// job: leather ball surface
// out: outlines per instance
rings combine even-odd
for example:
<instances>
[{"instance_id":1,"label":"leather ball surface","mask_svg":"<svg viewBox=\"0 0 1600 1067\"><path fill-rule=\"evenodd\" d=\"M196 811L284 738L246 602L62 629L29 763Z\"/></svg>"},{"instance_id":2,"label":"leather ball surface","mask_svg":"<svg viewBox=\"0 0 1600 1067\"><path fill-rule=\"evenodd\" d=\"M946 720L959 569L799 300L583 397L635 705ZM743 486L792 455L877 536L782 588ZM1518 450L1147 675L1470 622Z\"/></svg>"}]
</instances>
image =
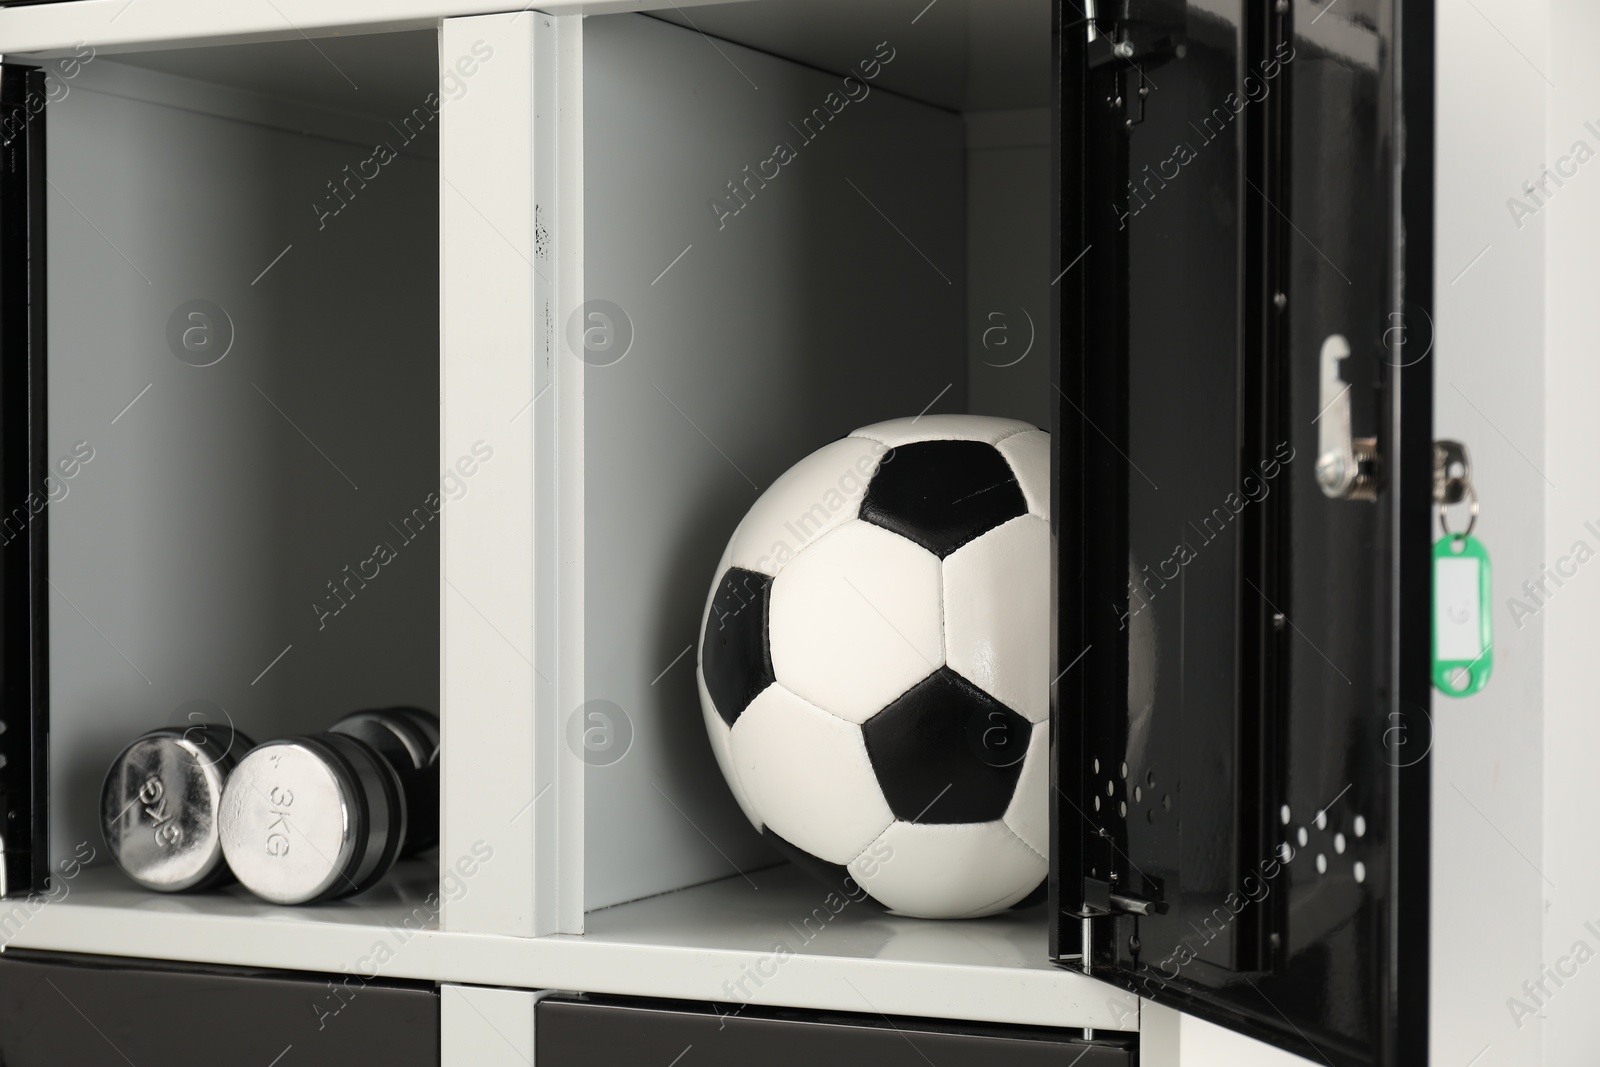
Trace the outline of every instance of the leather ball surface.
<instances>
[{"instance_id":1,"label":"leather ball surface","mask_svg":"<svg viewBox=\"0 0 1600 1067\"><path fill-rule=\"evenodd\" d=\"M933 415L869 425L814 452L785 473L759 498L735 531L719 564L704 615L697 670L702 708L716 758L743 812L779 851L829 884L867 894L893 912L930 918L981 917L1041 898L1048 869L1049 434L1025 423L979 416Z\"/></svg>"}]
</instances>

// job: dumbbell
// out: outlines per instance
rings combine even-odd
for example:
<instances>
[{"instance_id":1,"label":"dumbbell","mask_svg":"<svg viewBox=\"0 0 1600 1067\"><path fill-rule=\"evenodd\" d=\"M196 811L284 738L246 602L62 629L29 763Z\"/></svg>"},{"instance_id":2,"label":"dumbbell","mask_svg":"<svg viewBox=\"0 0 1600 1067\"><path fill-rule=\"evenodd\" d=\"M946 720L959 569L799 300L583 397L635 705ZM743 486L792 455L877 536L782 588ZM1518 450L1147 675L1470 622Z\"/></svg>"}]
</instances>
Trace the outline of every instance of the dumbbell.
<instances>
[{"instance_id":1,"label":"dumbbell","mask_svg":"<svg viewBox=\"0 0 1600 1067\"><path fill-rule=\"evenodd\" d=\"M440 742L439 720L431 713L413 707L395 707L386 709L354 712L342 718L329 729L363 741L382 754L399 775L408 810L407 833L399 855L403 858L425 850L438 843L439 827L438 816L440 791L438 757Z\"/></svg>"},{"instance_id":2,"label":"dumbbell","mask_svg":"<svg viewBox=\"0 0 1600 1067\"><path fill-rule=\"evenodd\" d=\"M281 904L313 903L361 893L379 882L400 855L422 850L438 840L437 718L413 708L393 708L352 713L325 733L282 739L258 745L232 770L222 796L219 822L223 852L239 881L260 897Z\"/></svg>"},{"instance_id":3,"label":"dumbbell","mask_svg":"<svg viewBox=\"0 0 1600 1067\"><path fill-rule=\"evenodd\" d=\"M155 730L136 739L115 758L104 781L101 799L102 831L111 857L130 878L146 888L164 892L207 889L232 880L224 857L216 817L227 777L254 744L249 738L230 727L201 724L184 728L173 727Z\"/></svg>"}]
</instances>

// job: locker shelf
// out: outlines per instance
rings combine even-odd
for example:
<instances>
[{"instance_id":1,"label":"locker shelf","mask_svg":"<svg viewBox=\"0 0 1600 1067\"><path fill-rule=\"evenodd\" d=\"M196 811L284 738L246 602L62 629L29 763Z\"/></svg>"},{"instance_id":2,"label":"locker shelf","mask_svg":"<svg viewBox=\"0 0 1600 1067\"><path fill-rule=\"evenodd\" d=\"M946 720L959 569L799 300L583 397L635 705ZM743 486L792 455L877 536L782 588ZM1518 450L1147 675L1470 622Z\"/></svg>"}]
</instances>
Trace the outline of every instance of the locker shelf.
<instances>
[{"instance_id":1,"label":"locker shelf","mask_svg":"<svg viewBox=\"0 0 1600 1067\"><path fill-rule=\"evenodd\" d=\"M29 948L538 989L545 988L709 1001L737 1012L740 1003L844 1011L1132 1031L1138 1028L1139 1001L1126 993L1047 963L1044 908L984 920L941 922L896 917L853 903L828 911L827 891L790 866L772 868L589 913L587 934L524 938L443 932L426 902L434 876L432 863L403 863L380 888L353 900L297 909L267 905L235 890L193 897L152 895L105 869L84 869L59 902L46 904L14 929L9 945Z\"/></svg>"},{"instance_id":2,"label":"locker shelf","mask_svg":"<svg viewBox=\"0 0 1600 1067\"><path fill-rule=\"evenodd\" d=\"M583 947L581 980L564 986L598 992L679 997L737 1004L745 998L737 986L742 979L750 1003L842 1011L927 1016L1026 1024L1137 1030L1139 1002L1134 996L1048 963L1045 907L980 920L934 921L893 916L859 903L847 903L826 921L828 890L793 867L783 865L589 913L584 937L556 935L547 942Z\"/></svg>"}]
</instances>

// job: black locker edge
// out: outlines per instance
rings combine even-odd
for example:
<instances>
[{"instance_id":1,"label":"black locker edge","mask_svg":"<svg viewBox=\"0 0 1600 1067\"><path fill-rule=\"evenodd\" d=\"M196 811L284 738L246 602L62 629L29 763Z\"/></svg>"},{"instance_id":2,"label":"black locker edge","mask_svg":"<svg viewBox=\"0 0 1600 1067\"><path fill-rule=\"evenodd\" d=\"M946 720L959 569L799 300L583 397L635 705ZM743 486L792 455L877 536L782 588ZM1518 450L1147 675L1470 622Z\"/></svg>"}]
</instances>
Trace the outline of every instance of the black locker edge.
<instances>
[{"instance_id":1,"label":"black locker edge","mask_svg":"<svg viewBox=\"0 0 1600 1067\"><path fill-rule=\"evenodd\" d=\"M0 270L0 759L0 895L15 896L45 889L48 876L48 610L46 404L45 78L39 69L7 63L0 68Z\"/></svg>"}]
</instances>

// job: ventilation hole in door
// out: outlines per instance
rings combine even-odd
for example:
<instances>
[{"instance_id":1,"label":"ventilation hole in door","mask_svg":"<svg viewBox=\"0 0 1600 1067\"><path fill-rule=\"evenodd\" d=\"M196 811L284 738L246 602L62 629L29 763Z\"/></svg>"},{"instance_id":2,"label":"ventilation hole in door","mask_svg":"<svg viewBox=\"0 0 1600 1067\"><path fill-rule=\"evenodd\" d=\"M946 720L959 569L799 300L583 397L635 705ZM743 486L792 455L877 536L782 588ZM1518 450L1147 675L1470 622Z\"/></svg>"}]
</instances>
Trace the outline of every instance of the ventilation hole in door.
<instances>
[{"instance_id":1,"label":"ventilation hole in door","mask_svg":"<svg viewBox=\"0 0 1600 1067\"><path fill-rule=\"evenodd\" d=\"M1319 853L1316 857L1316 867L1319 874L1325 874L1327 869L1327 862L1325 854Z\"/></svg>"},{"instance_id":2,"label":"ventilation hole in door","mask_svg":"<svg viewBox=\"0 0 1600 1067\"><path fill-rule=\"evenodd\" d=\"M1161 803L1163 810L1170 812L1172 805L1171 797L1170 794L1164 794Z\"/></svg>"},{"instance_id":3,"label":"ventilation hole in door","mask_svg":"<svg viewBox=\"0 0 1600 1067\"><path fill-rule=\"evenodd\" d=\"M1318 811L1314 820L1317 830L1325 830L1327 825L1326 811Z\"/></svg>"},{"instance_id":4,"label":"ventilation hole in door","mask_svg":"<svg viewBox=\"0 0 1600 1067\"><path fill-rule=\"evenodd\" d=\"M1292 816L1290 807L1286 804L1280 808L1280 819L1282 824L1287 826L1291 821Z\"/></svg>"},{"instance_id":5,"label":"ventilation hole in door","mask_svg":"<svg viewBox=\"0 0 1600 1067\"><path fill-rule=\"evenodd\" d=\"M1121 817L1125 818L1127 813L1127 806L1126 802L1119 802L1119 813Z\"/></svg>"},{"instance_id":6,"label":"ventilation hole in door","mask_svg":"<svg viewBox=\"0 0 1600 1067\"><path fill-rule=\"evenodd\" d=\"M1094 811L1099 811L1101 808L1101 801L1099 797L1095 796L1093 800Z\"/></svg>"},{"instance_id":7,"label":"ventilation hole in door","mask_svg":"<svg viewBox=\"0 0 1600 1067\"><path fill-rule=\"evenodd\" d=\"M1297 832L1297 839L1300 846L1305 847L1308 843L1308 832L1305 826L1300 826Z\"/></svg>"},{"instance_id":8,"label":"ventilation hole in door","mask_svg":"<svg viewBox=\"0 0 1600 1067\"><path fill-rule=\"evenodd\" d=\"M1122 779L1127 779L1129 771L1128 765L1125 761L1120 764L1120 775Z\"/></svg>"},{"instance_id":9,"label":"ventilation hole in door","mask_svg":"<svg viewBox=\"0 0 1600 1067\"><path fill-rule=\"evenodd\" d=\"M1293 857L1293 851L1290 845L1286 842L1280 844L1278 851L1281 860L1286 863L1291 862Z\"/></svg>"},{"instance_id":10,"label":"ventilation hole in door","mask_svg":"<svg viewBox=\"0 0 1600 1067\"><path fill-rule=\"evenodd\" d=\"M1146 778L1146 785L1151 788L1154 788L1155 783L1153 771L1147 771Z\"/></svg>"},{"instance_id":11,"label":"ventilation hole in door","mask_svg":"<svg viewBox=\"0 0 1600 1067\"><path fill-rule=\"evenodd\" d=\"M1364 837L1366 830L1366 821L1363 816L1357 815L1353 822L1353 831L1355 836L1359 838Z\"/></svg>"},{"instance_id":12,"label":"ventilation hole in door","mask_svg":"<svg viewBox=\"0 0 1600 1067\"><path fill-rule=\"evenodd\" d=\"M1342 833L1336 833L1334 837L1334 848L1336 853L1343 854L1346 848L1346 839Z\"/></svg>"},{"instance_id":13,"label":"ventilation hole in door","mask_svg":"<svg viewBox=\"0 0 1600 1067\"><path fill-rule=\"evenodd\" d=\"M1108 797L1114 795L1115 787L1115 783L1109 779L1106 783L1106 792Z\"/></svg>"},{"instance_id":14,"label":"ventilation hole in door","mask_svg":"<svg viewBox=\"0 0 1600 1067\"><path fill-rule=\"evenodd\" d=\"M1134 788L1134 799L1136 803L1142 801L1142 788L1136 785Z\"/></svg>"},{"instance_id":15,"label":"ventilation hole in door","mask_svg":"<svg viewBox=\"0 0 1600 1067\"><path fill-rule=\"evenodd\" d=\"M1100 762L1097 757L1093 761L1093 773L1098 775L1100 771Z\"/></svg>"},{"instance_id":16,"label":"ventilation hole in door","mask_svg":"<svg viewBox=\"0 0 1600 1067\"><path fill-rule=\"evenodd\" d=\"M1365 864L1360 861L1356 861L1353 868L1353 874L1356 882L1361 883L1365 882L1366 872Z\"/></svg>"},{"instance_id":17,"label":"ventilation hole in door","mask_svg":"<svg viewBox=\"0 0 1600 1067\"><path fill-rule=\"evenodd\" d=\"M1154 807L1147 809L1147 821L1153 825L1156 820L1156 810Z\"/></svg>"}]
</instances>

